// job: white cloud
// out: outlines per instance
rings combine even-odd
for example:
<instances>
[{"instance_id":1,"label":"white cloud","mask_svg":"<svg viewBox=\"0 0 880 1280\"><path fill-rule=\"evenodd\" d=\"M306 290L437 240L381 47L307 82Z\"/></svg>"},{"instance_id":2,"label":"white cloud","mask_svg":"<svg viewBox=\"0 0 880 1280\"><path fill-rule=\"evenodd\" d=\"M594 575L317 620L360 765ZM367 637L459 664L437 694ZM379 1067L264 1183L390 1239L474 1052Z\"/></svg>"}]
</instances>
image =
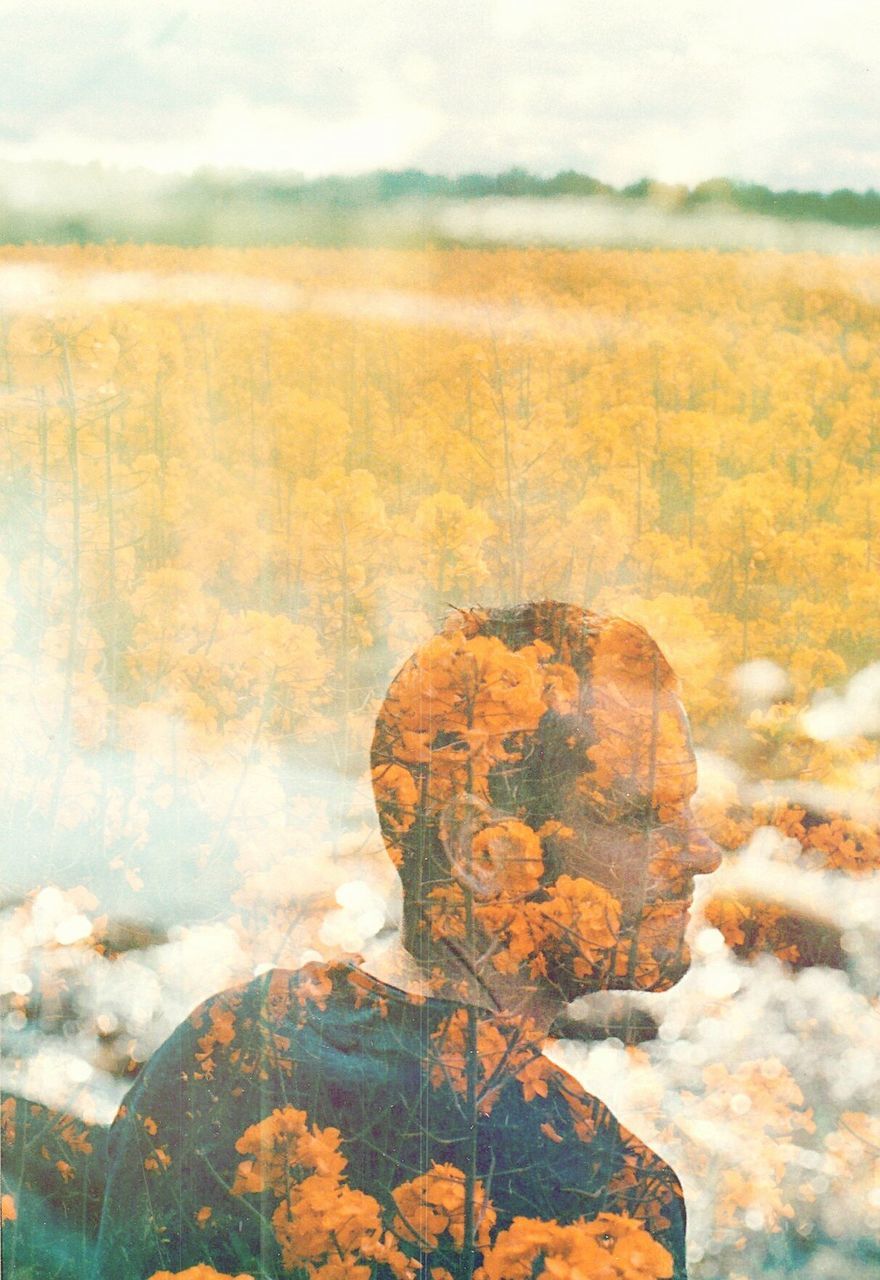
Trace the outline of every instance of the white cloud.
<instances>
[{"instance_id":1,"label":"white cloud","mask_svg":"<svg viewBox=\"0 0 880 1280\"><path fill-rule=\"evenodd\" d=\"M374 101L366 111L337 120L323 120L288 106L257 106L239 97L223 98L212 110L205 143L209 163L218 167L244 165L258 168L295 170L310 176L328 172L349 174L371 168L405 166L414 152L426 145L438 127L437 121L430 109L413 107L389 91L384 100Z\"/></svg>"},{"instance_id":2,"label":"white cloud","mask_svg":"<svg viewBox=\"0 0 880 1280\"><path fill-rule=\"evenodd\" d=\"M842 696L827 694L818 698L803 716L804 728L815 739L824 741L867 734L880 735L880 662L875 662L855 674L849 682Z\"/></svg>"},{"instance_id":3,"label":"white cloud","mask_svg":"<svg viewBox=\"0 0 880 1280\"><path fill-rule=\"evenodd\" d=\"M165 0L151 9L101 0L10 12L5 37L18 55L4 82L5 109L0 116L0 156L24 158L92 160L178 171L204 164L300 169L312 173L410 165L452 171L524 164L544 173L575 166L620 184L648 173L669 181L694 181L721 173L779 184L865 187L879 178L880 126L875 108L880 52L880 10L859 0L744 0L734 8L709 0L623 0L615 5L599 0L500 0L478 7L461 0L327 0L321 7L266 0L245 9L229 0L181 5Z\"/></svg>"},{"instance_id":4,"label":"white cloud","mask_svg":"<svg viewBox=\"0 0 880 1280\"><path fill-rule=\"evenodd\" d=\"M161 174L185 173L204 166L298 172L308 177L327 173L350 174L376 168L406 167L415 151L423 149L438 128L437 116L427 108L400 107L394 100L337 120L316 118L288 105L260 105L230 94L217 100L198 132L188 137L120 138L86 134L64 126L43 129L27 141L0 147L0 156L18 162L63 160L72 164L100 163L125 168L145 167Z\"/></svg>"}]
</instances>

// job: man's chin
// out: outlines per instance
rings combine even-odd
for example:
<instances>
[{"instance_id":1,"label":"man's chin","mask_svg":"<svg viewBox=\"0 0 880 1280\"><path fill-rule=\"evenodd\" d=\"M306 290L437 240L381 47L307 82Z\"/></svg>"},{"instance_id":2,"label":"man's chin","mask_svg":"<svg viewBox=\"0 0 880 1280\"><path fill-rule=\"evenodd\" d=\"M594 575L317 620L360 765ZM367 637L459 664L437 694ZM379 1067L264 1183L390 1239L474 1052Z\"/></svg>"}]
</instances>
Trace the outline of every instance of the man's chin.
<instances>
[{"instance_id":1,"label":"man's chin","mask_svg":"<svg viewBox=\"0 0 880 1280\"><path fill-rule=\"evenodd\" d=\"M673 952L667 951L665 955L655 955L651 961L640 961L634 974L624 973L613 976L608 984L609 990L626 991L652 993L662 993L669 990L680 982L690 969L691 961L691 952L683 941Z\"/></svg>"},{"instance_id":2,"label":"man's chin","mask_svg":"<svg viewBox=\"0 0 880 1280\"><path fill-rule=\"evenodd\" d=\"M665 961L660 961L660 969L659 976L654 983L638 987L637 989L659 993L667 991L679 983L689 971L691 964L691 953L687 944L682 943L674 956Z\"/></svg>"},{"instance_id":3,"label":"man's chin","mask_svg":"<svg viewBox=\"0 0 880 1280\"><path fill-rule=\"evenodd\" d=\"M691 963L690 949L683 940L673 947L663 948L661 953L646 961L640 960L634 975L628 973L584 976L578 976L572 970L570 957L554 959L547 956L546 979L566 1002L570 1003L586 995L605 990L662 993L678 984L689 970Z\"/></svg>"}]
</instances>

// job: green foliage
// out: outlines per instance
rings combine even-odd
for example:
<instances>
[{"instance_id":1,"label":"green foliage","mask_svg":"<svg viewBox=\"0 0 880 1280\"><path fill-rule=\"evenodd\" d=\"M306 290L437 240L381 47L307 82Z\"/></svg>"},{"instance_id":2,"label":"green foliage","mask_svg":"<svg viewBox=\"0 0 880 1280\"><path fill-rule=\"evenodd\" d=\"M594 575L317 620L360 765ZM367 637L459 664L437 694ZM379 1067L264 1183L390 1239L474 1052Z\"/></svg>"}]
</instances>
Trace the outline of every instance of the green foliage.
<instances>
[{"instance_id":1,"label":"green foliage","mask_svg":"<svg viewBox=\"0 0 880 1280\"><path fill-rule=\"evenodd\" d=\"M619 189L571 169L544 177L515 166L496 174L472 173L450 176L409 169L398 171L378 170L354 176L327 176L306 180L300 175L201 170L185 178L167 179L144 172L124 172L93 165L7 165L5 180L0 179L0 234L6 243L82 244L108 241L189 245L207 244L420 245L445 239L435 214L444 203L498 198L544 200L601 198L618 202L622 210L635 205L688 215L710 207L794 222L816 222L854 229L880 227L880 195L875 191L775 191L763 185L717 177L688 188L644 178Z\"/></svg>"}]
</instances>

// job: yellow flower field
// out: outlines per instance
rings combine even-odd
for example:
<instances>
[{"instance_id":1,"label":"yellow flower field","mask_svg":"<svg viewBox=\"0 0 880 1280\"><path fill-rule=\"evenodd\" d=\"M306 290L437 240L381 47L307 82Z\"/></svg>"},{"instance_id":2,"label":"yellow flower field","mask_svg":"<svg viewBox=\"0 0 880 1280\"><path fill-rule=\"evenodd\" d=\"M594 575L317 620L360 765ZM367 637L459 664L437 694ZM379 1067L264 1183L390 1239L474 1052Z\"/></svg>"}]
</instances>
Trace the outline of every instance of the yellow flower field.
<instances>
[{"instance_id":1,"label":"yellow flower field","mask_svg":"<svg viewBox=\"0 0 880 1280\"><path fill-rule=\"evenodd\" d=\"M156 813L190 802L206 817L207 857L239 853L251 771L294 757L322 761L350 776L362 772L375 709L389 675L450 605L558 597L625 614L649 626L680 675L697 743L725 746L723 727L734 711L729 675L740 662L763 657L782 665L797 705L825 686L838 686L880 652L880 444L879 265L873 260L673 252L188 250L91 247L5 250L2 350L6 546L3 561L4 683L22 717L5 748L5 806L14 826L44 840L88 829L91 846L132 880ZM787 752L786 771L833 777L870 752L855 740L837 754L801 741L789 714L751 727L758 746ZM110 786L96 760L112 749L124 775ZM218 797L209 784L214 761L236 781Z\"/></svg>"},{"instance_id":2,"label":"yellow flower field","mask_svg":"<svg viewBox=\"0 0 880 1280\"><path fill-rule=\"evenodd\" d=\"M100 1012L95 1023L119 1073L133 1073L163 1035L162 992L186 970L182 1004L261 966L359 950L382 927L395 873L378 853L369 777L369 741L389 679L452 607L560 598L643 623L678 673L702 766L697 815L730 856L774 827L788 873L807 876L794 907L768 876L764 896L729 875L704 900L704 961L722 947L729 961L841 968L864 948L857 895L872 892L880 857L877 815L880 627L880 261L873 258L683 251L192 249L92 246L0 249L0 363L3 475L0 562L0 793L9 863L5 895L18 934L3 1008L19 1031L37 1009L59 1020L90 959L116 958L115 921L158 923L181 949L196 925L220 929L210 964L160 963L140 1020ZM733 1052L719 1079L699 1076L712 1053L693 1057L689 1116L664 1110L668 1081L642 1048L627 1049L645 1136L688 1159L713 1197L693 1201L706 1277L741 1251L757 1210L762 1232L816 1220L813 1202L834 1191L844 1201L860 1154L856 1135L874 1131L867 1076L817 1116L824 1183L794 1169L791 1139L821 1089L772 1043L764 1057ZM730 1093L739 1150L758 1154L754 1182L704 1145L718 1091ZM865 1055L878 1040L875 1010L866 999L840 1036ZM712 1021L737 988L721 981L697 996L700 1017ZM779 1124L762 1121L768 1079L785 1081ZM852 1232L880 1225L880 1204L862 1199ZM503 1248L531 1256L511 1233L485 1272L502 1275ZM745 1096L755 1129L733 1102Z\"/></svg>"}]
</instances>

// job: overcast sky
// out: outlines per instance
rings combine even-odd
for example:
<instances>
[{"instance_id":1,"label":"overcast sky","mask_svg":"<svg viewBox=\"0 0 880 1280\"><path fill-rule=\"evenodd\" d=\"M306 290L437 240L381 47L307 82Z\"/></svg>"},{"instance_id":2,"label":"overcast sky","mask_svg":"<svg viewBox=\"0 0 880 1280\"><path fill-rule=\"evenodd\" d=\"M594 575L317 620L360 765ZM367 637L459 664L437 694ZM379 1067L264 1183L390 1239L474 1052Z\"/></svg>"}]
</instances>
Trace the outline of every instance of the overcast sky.
<instances>
[{"instance_id":1,"label":"overcast sky","mask_svg":"<svg viewBox=\"0 0 880 1280\"><path fill-rule=\"evenodd\" d=\"M0 67L0 159L92 161L175 172L207 165L297 171L309 176L411 166L448 173L522 166L544 175L572 167L618 185L646 175L690 184L719 174L778 186L880 188L880 4L875 0L215 0L197 3L178 0L32 0L31 6L0 0L5 66Z\"/></svg>"}]
</instances>

